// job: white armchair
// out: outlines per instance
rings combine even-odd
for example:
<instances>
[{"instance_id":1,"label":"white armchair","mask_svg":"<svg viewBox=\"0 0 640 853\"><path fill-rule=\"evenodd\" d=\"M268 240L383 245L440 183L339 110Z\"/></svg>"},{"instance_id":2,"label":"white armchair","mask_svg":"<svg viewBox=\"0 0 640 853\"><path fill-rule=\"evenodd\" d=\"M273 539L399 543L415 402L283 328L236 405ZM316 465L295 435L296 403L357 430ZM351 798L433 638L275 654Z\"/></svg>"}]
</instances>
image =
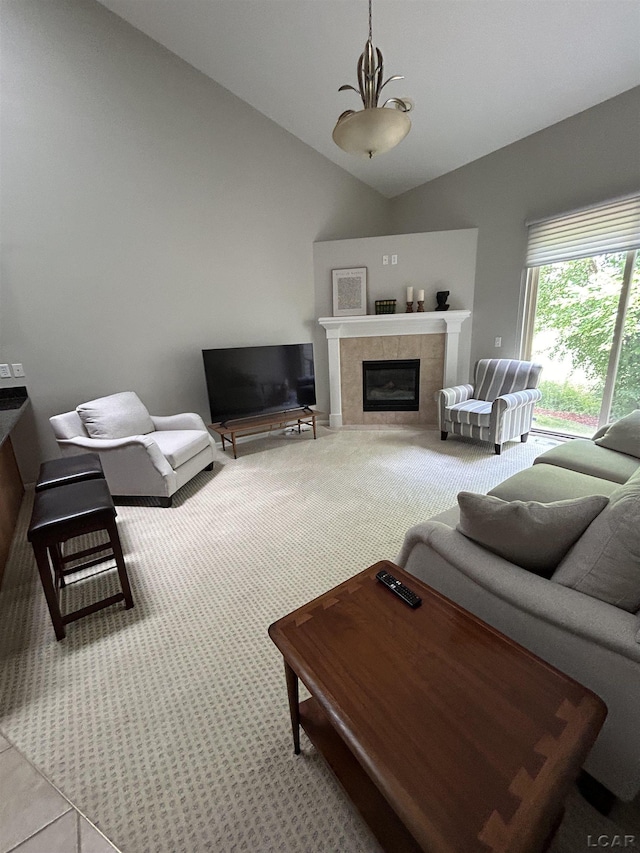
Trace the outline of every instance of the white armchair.
<instances>
[{"instance_id":1,"label":"white armchair","mask_svg":"<svg viewBox=\"0 0 640 853\"><path fill-rule=\"evenodd\" d=\"M193 412L167 416L151 416L134 392L122 392L82 404L74 411L50 417L50 421L62 456L70 456L91 451L99 454L110 491L115 497L134 496L158 496L161 506L171 506L173 494L200 471L212 469L215 455L214 442L201 417Z\"/></svg>"},{"instance_id":2,"label":"white armchair","mask_svg":"<svg viewBox=\"0 0 640 853\"><path fill-rule=\"evenodd\" d=\"M449 433L475 438L493 443L496 454L500 454L504 442L520 438L521 442L526 442L532 422L535 403L542 397L541 392L537 388L542 366L531 362L507 359L482 359L476 362L473 385L466 384L440 390L438 397L439 424L442 440L446 440Z\"/></svg>"}]
</instances>

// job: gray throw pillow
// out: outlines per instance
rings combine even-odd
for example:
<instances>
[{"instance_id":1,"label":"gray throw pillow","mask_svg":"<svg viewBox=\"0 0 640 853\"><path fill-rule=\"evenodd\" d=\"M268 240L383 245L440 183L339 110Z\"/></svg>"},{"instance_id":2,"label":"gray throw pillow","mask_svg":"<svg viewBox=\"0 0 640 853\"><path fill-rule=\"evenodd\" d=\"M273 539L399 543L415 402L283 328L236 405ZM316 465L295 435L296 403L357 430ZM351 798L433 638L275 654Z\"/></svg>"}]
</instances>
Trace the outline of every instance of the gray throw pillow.
<instances>
[{"instance_id":1,"label":"gray throw pillow","mask_svg":"<svg viewBox=\"0 0 640 853\"><path fill-rule=\"evenodd\" d=\"M640 477L635 475L612 493L609 504L593 522L563 560L553 577L554 581L580 591L632 613L640 609Z\"/></svg>"},{"instance_id":2,"label":"gray throw pillow","mask_svg":"<svg viewBox=\"0 0 640 853\"><path fill-rule=\"evenodd\" d=\"M607 503L607 497L598 495L546 503L531 501L505 501L493 496L462 492L458 496L461 518L456 528L464 535L496 554L519 566L544 577L550 577L563 557Z\"/></svg>"},{"instance_id":3,"label":"gray throw pillow","mask_svg":"<svg viewBox=\"0 0 640 853\"><path fill-rule=\"evenodd\" d=\"M91 438L114 439L154 432L155 428L147 409L134 392L127 391L92 400L77 407L76 411L83 423Z\"/></svg>"},{"instance_id":4,"label":"gray throw pillow","mask_svg":"<svg viewBox=\"0 0 640 853\"><path fill-rule=\"evenodd\" d=\"M630 414L613 423L601 437L595 440L595 444L622 453L635 457L640 458L640 410L635 410Z\"/></svg>"}]
</instances>

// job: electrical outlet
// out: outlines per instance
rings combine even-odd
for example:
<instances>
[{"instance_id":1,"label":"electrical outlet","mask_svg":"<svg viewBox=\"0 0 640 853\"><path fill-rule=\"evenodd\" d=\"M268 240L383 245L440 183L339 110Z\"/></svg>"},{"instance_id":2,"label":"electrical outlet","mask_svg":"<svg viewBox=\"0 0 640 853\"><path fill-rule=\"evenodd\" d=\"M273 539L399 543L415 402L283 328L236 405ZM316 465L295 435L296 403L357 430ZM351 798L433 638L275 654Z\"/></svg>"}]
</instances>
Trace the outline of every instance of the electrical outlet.
<instances>
[{"instance_id":1,"label":"electrical outlet","mask_svg":"<svg viewBox=\"0 0 640 853\"><path fill-rule=\"evenodd\" d=\"M10 369L9 364L0 364L0 378L11 378L11 373Z\"/></svg>"},{"instance_id":2,"label":"electrical outlet","mask_svg":"<svg viewBox=\"0 0 640 853\"><path fill-rule=\"evenodd\" d=\"M391 264L393 265L397 265L398 261L398 255L396 254L392 254L391 257Z\"/></svg>"},{"instance_id":3,"label":"electrical outlet","mask_svg":"<svg viewBox=\"0 0 640 853\"><path fill-rule=\"evenodd\" d=\"M383 255L382 257L382 261L383 265L388 265L389 263L389 256L387 255Z\"/></svg>"},{"instance_id":4,"label":"electrical outlet","mask_svg":"<svg viewBox=\"0 0 640 853\"><path fill-rule=\"evenodd\" d=\"M502 345L502 337L498 336L496 337L495 338L495 346L496 348L500 348Z\"/></svg>"},{"instance_id":5,"label":"electrical outlet","mask_svg":"<svg viewBox=\"0 0 640 853\"><path fill-rule=\"evenodd\" d=\"M13 374L15 378L21 378L25 376L25 371L24 373L23 365L19 363L11 364L13 370Z\"/></svg>"}]
</instances>

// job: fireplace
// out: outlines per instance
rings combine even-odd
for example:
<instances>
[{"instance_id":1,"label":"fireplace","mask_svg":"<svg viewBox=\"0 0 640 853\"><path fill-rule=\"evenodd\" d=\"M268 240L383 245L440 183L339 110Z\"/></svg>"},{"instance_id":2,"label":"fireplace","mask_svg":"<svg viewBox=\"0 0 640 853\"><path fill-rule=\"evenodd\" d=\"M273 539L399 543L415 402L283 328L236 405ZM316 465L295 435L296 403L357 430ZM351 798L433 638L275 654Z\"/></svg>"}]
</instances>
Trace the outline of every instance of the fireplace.
<instances>
[{"instance_id":1,"label":"fireplace","mask_svg":"<svg viewBox=\"0 0 640 853\"><path fill-rule=\"evenodd\" d=\"M420 359L398 359L394 360L362 361L363 401L363 411L367 412L394 411L419 411L420 365Z\"/></svg>"},{"instance_id":2,"label":"fireplace","mask_svg":"<svg viewBox=\"0 0 640 853\"><path fill-rule=\"evenodd\" d=\"M419 312L390 315L369 315L320 318L319 322L326 331L329 359L330 425L333 429L345 426L350 428L396 426L435 426L439 420L435 398L437 390L455 385L461 380L458 351L461 328L464 321L470 317L470 311L450 310L446 312ZM419 407L413 410L387 411L383 410L363 411L363 386L362 361L380 359L420 359L420 374Z\"/></svg>"}]
</instances>

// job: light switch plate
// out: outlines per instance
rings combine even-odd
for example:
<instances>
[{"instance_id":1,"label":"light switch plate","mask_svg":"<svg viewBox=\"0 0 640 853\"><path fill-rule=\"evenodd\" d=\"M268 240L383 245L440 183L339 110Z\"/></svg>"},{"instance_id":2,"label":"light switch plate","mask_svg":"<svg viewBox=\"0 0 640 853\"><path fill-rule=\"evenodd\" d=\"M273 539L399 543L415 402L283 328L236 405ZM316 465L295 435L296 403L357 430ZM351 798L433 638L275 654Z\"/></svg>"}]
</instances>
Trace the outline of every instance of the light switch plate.
<instances>
[{"instance_id":1,"label":"light switch plate","mask_svg":"<svg viewBox=\"0 0 640 853\"><path fill-rule=\"evenodd\" d=\"M11 373L10 369L9 364L0 364L0 378L11 378Z\"/></svg>"},{"instance_id":2,"label":"light switch plate","mask_svg":"<svg viewBox=\"0 0 640 853\"><path fill-rule=\"evenodd\" d=\"M16 363L11 365L13 372L13 376L16 378L20 378L25 376L23 365L20 363Z\"/></svg>"}]
</instances>

